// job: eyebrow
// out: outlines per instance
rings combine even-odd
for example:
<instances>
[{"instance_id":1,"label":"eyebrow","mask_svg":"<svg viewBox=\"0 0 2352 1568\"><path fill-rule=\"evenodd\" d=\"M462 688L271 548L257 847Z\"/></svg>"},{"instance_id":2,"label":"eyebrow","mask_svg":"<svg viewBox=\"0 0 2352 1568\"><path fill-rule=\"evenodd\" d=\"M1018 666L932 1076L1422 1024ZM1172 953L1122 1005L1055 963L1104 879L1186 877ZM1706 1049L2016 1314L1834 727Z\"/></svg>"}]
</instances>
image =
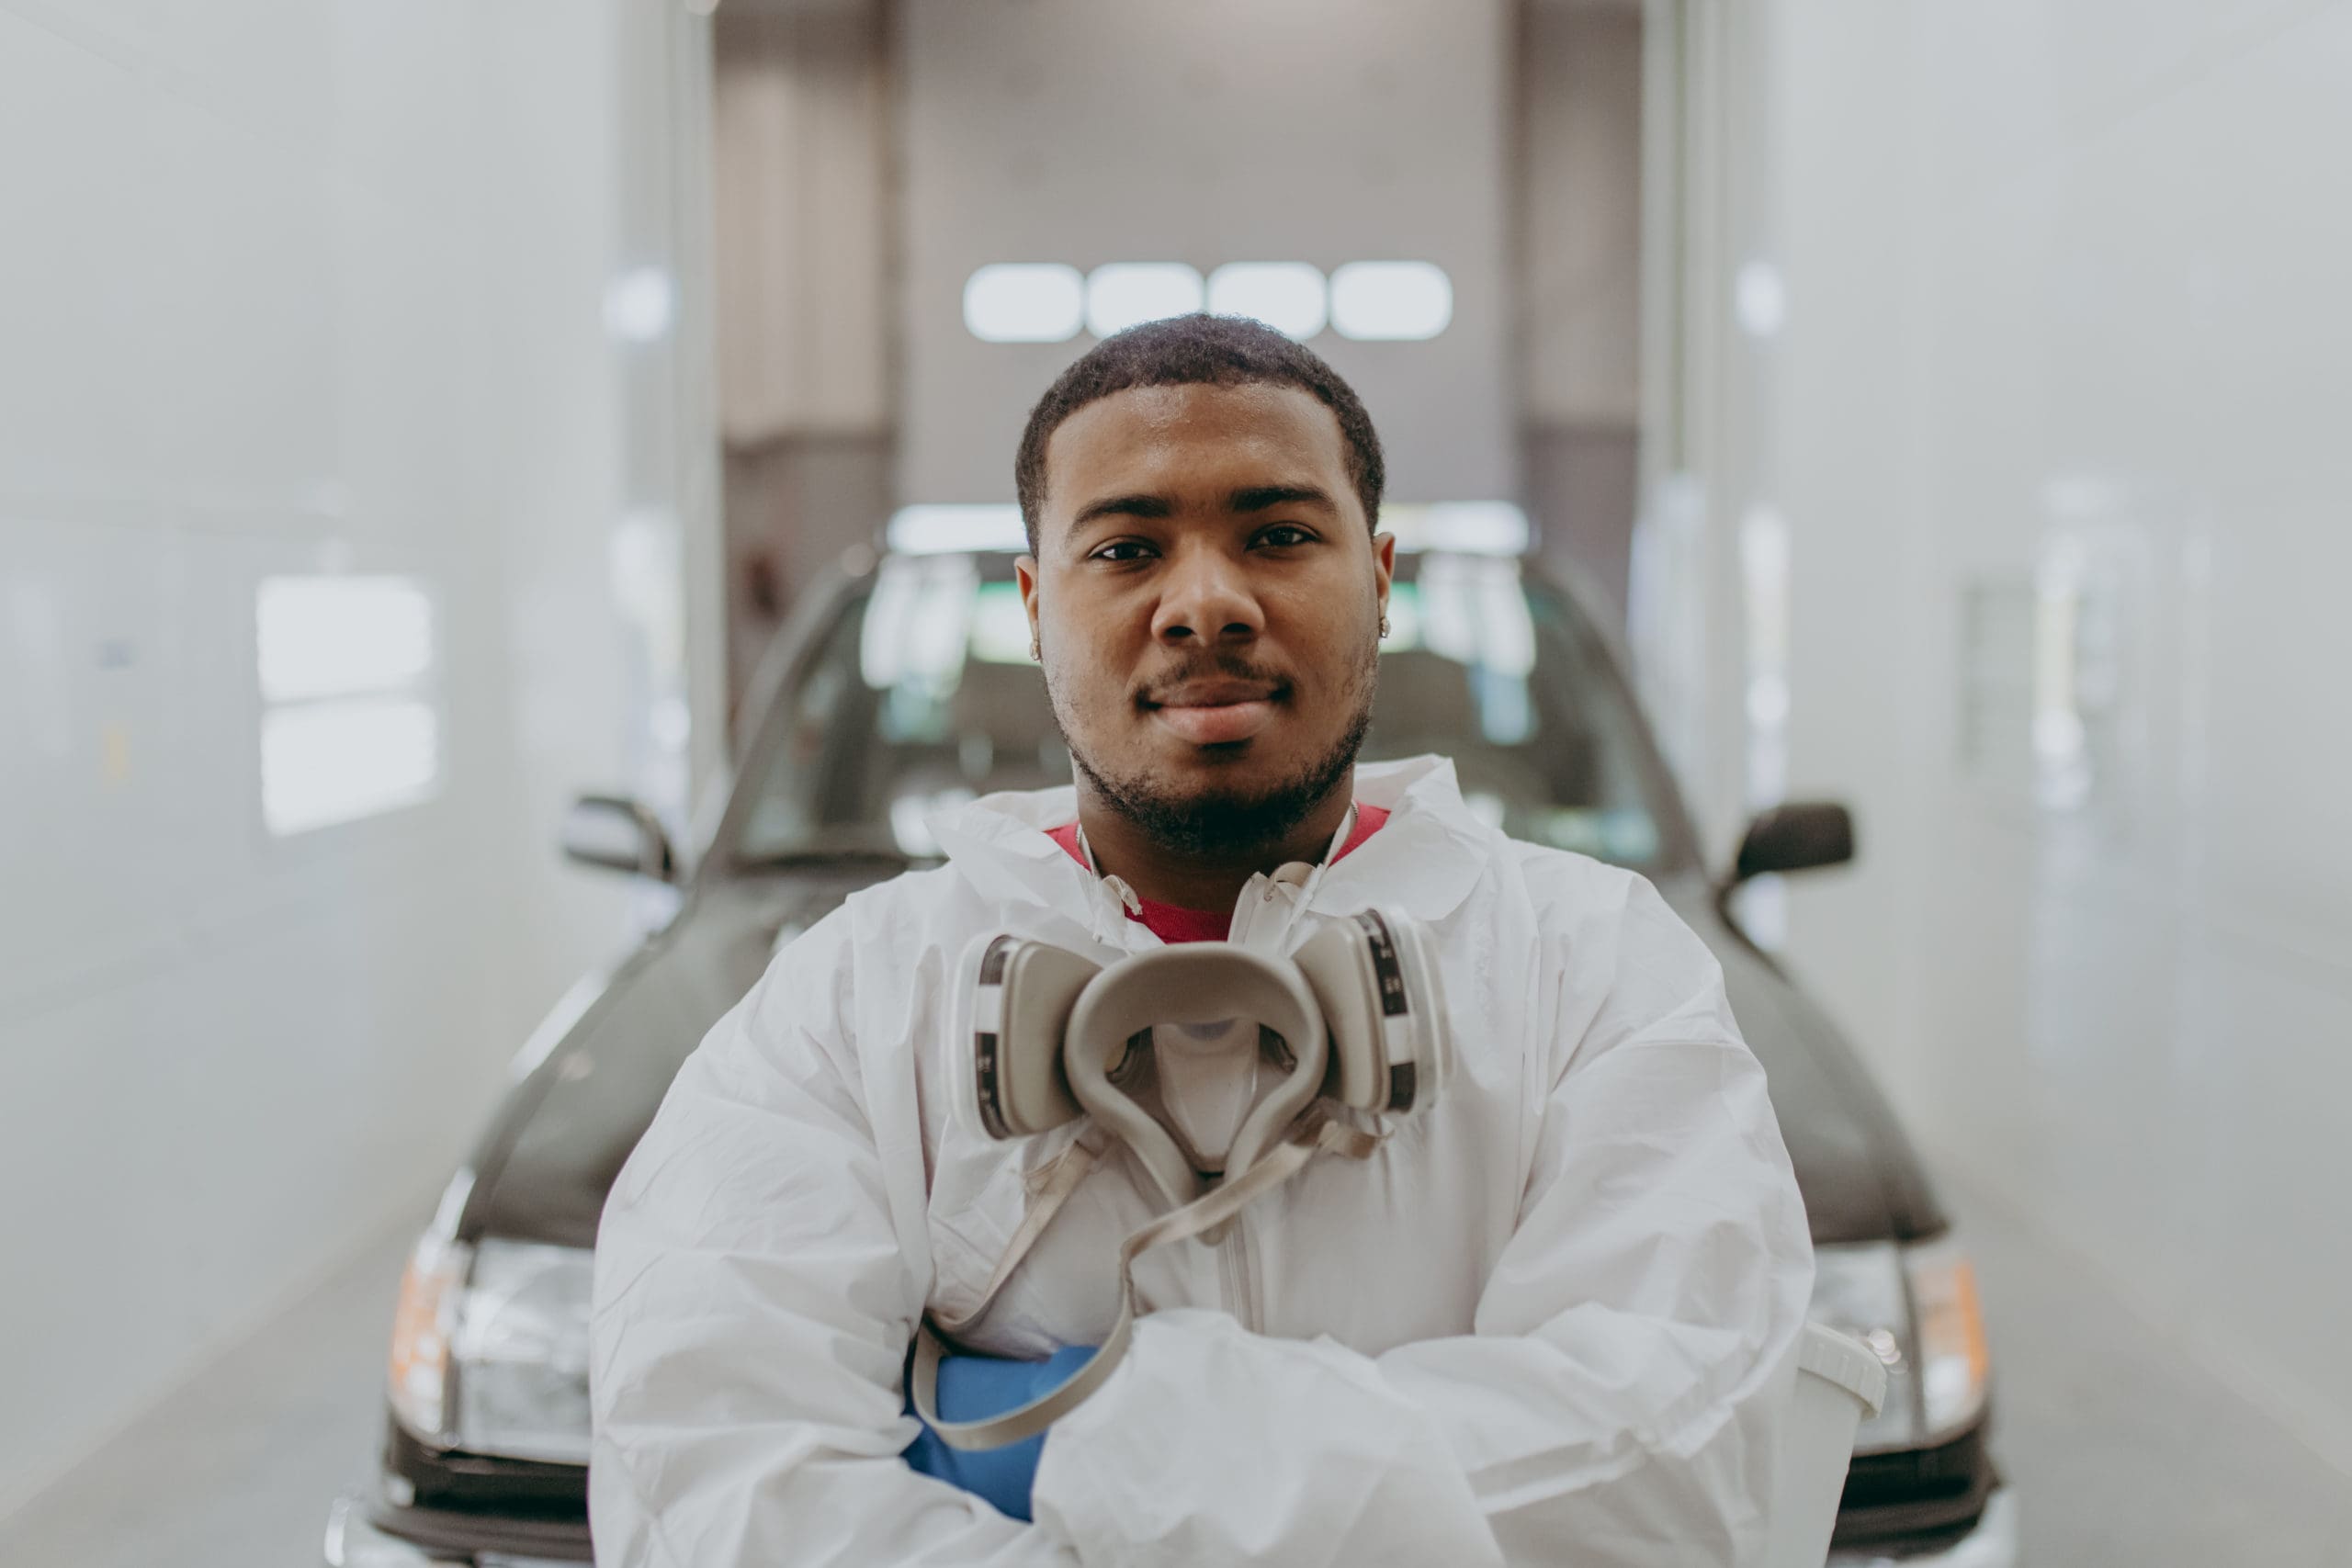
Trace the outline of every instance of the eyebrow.
<instances>
[{"instance_id":1,"label":"eyebrow","mask_svg":"<svg viewBox=\"0 0 2352 1568\"><path fill-rule=\"evenodd\" d=\"M1242 488L1228 493L1227 509L1246 514L1290 504L1312 505L1335 513L1340 510L1335 501L1321 489L1309 485L1274 484ZM1155 519L1171 516L1175 508L1166 497L1147 492L1107 497L1086 505L1073 518L1072 527L1080 526L1100 517L1116 515Z\"/></svg>"},{"instance_id":2,"label":"eyebrow","mask_svg":"<svg viewBox=\"0 0 2352 1568\"><path fill-rule=\"evenodd\" d=\"M1091 503L1080 511L1073 520L1072 527L1080 526L1097 518L1109 515L1125 515L1144 518L1163 518L1172 514L1173 506L1165 497L1144 493L1108 497Z\"/></svg>"},{"instance_id":3,"label":"eyebrow","mask_svg":"<svg viewBox=\"0 0 2352 1568\"><path fill-rule=\"evenodd\" d=\"M1253 513L1288 504L1307 504L1336 513L1339 509L1337 502L1318 487L1300 485L1269 485L1240 489L1228 496L1228 508L1238 513Z\"/></svg>"}]
</instances>

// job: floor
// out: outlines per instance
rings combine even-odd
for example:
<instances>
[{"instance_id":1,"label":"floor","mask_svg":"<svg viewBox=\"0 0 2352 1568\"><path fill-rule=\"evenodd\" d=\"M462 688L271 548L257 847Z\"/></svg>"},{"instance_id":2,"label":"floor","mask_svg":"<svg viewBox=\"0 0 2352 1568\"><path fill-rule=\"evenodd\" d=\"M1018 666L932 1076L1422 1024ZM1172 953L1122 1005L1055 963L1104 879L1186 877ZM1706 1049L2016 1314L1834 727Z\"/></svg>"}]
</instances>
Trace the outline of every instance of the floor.
<instances>
[{"instance_id":1,"label":"floor","mask_svg":"<svg viewBox=\"0 0 2352 1568\"><path fill-rule=\"evenodd\" d=\"M2352 1483L2210 1374L2182 1360L2052 1240L1971 1185L1947 1177L1943 1188L1978 1257L1999 1368L1997 1450L2020 1497L2029 1562L2035 1568L2352 1568ZM0 1564L71 1564L74 1568L300 1568L315 1562L328 1499L368 1475L378 1431L382 1349L409 1235L379 1237L311 1298L160 1406L145 1423L0 1525Z\"/></svg>"},{"instance_id":2,"label":"floor","mask_svg":"<svg viewBox=\"0 0 2352 1568\"><path fill-rule=\"evenodd\" d=\"M415 1228L405 1226L372 1240L319 1290L159 1405L144 1422L0 1523L0 1564L64 1568L316 1568L328 1503L369 1478L382 1419L381 1389L393 1301Z\"/></svg>"},{"instance_id":3,"label":"floor","mask_svg":"<svg viewBox=\"0 0 2352 1568\"><path fill-rule=\"evenodd\" d=\"M2352 1481L2217 1377L2184 1359L2054 1236L1947 1169L1938 1183L1977 1261L1996 1369L1995 1450L2020 1498L2026 1563L2039 1568L2352 1568Z\"/></svg>"}]
</instances>

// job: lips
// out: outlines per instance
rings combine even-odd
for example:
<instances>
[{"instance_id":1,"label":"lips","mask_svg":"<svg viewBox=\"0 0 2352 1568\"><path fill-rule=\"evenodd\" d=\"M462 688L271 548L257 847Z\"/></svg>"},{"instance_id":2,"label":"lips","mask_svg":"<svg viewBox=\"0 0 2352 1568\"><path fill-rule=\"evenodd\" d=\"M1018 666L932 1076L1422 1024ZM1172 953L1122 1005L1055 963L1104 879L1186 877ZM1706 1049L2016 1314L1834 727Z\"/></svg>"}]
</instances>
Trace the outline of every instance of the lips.
<instances>
[{"instance_id":1,"label":"lips","mask_svg":"<svg viewBox=\"0 0 2352 1568\"><path fill-rule=\"evenodd\" d=\"M1164 689L1144 702L1151 718L1183 739L1194 745L1228 744L1252 738L1272 719L1280 689L1270 682L1227 679L1186 681Z\"/></svg>"}]
</instances>

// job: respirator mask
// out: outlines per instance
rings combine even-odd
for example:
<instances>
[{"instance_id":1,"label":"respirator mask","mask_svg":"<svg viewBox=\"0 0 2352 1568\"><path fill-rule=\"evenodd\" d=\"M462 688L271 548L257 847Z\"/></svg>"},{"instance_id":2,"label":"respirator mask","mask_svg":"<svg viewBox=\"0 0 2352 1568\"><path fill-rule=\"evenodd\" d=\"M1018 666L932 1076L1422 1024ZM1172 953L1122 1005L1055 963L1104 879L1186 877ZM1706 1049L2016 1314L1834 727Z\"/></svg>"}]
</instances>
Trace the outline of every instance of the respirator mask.
<instances>
[{"instance_id":1,"label":"respirator mask","mask_svg":"<svg viewBox=\"0 0 2352 1568\"><path fill-rule=\"evenodd\" d=\"M1325 1152L1366 1158L1383 1135L1353 1125L1334 1109L1363 1113L1375 1128L1425 1110L1441 1095L1454 1055L1432 942L1419 923L1393 910L1371 909L1327 924L1287 958L1224 942L1159 946L1109 961L1013 934L982 934L962 955L950 1071L958 1116L971 1132L1000 1142L1032 1136L1088 1118L1092 1127L1057 1162L975 1307L953 1319L933 1319L917 1342L913 1385L918 1409L951 1447L990 1448L1034 1434L1090 1395L1123 1354L1134 1315L1133 1259L1147 1249L1187 1237L1220 1241L1248 1202ZM940 1423L933 1402L940 1340L978 1318L1111 1138L1125 1143L1170 1209L1122 1245L1122 1314L1096 1357L1070 1381L1033 1404L985 1422Z\"/></svg>"}]
</instances>

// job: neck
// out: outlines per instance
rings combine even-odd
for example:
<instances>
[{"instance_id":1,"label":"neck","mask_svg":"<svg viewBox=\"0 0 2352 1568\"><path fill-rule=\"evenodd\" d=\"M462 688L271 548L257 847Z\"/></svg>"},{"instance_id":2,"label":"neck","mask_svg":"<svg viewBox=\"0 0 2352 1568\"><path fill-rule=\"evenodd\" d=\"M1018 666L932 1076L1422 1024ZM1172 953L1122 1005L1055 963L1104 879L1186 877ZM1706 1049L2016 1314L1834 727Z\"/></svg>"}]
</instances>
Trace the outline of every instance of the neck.
<instances>
[{"instance_id":1,"label":"neck","mask_svg":"<svg viewBox=\"0 0 2352 1568\"><path fill-rule=\"evenodd\" d=\"M1354 796L1351 768L1290 832L1274 840L1224 846L1204 852L1174 852L1148 836L1133 822L1101 798L1081 774L1078 789L1079 820L1099 873L1122 878L1141 898L1190 909L1220 910L1230 908L1253 874L1269 874L1289 862L1321 863Z\"/></svg>"}]
</instances>

